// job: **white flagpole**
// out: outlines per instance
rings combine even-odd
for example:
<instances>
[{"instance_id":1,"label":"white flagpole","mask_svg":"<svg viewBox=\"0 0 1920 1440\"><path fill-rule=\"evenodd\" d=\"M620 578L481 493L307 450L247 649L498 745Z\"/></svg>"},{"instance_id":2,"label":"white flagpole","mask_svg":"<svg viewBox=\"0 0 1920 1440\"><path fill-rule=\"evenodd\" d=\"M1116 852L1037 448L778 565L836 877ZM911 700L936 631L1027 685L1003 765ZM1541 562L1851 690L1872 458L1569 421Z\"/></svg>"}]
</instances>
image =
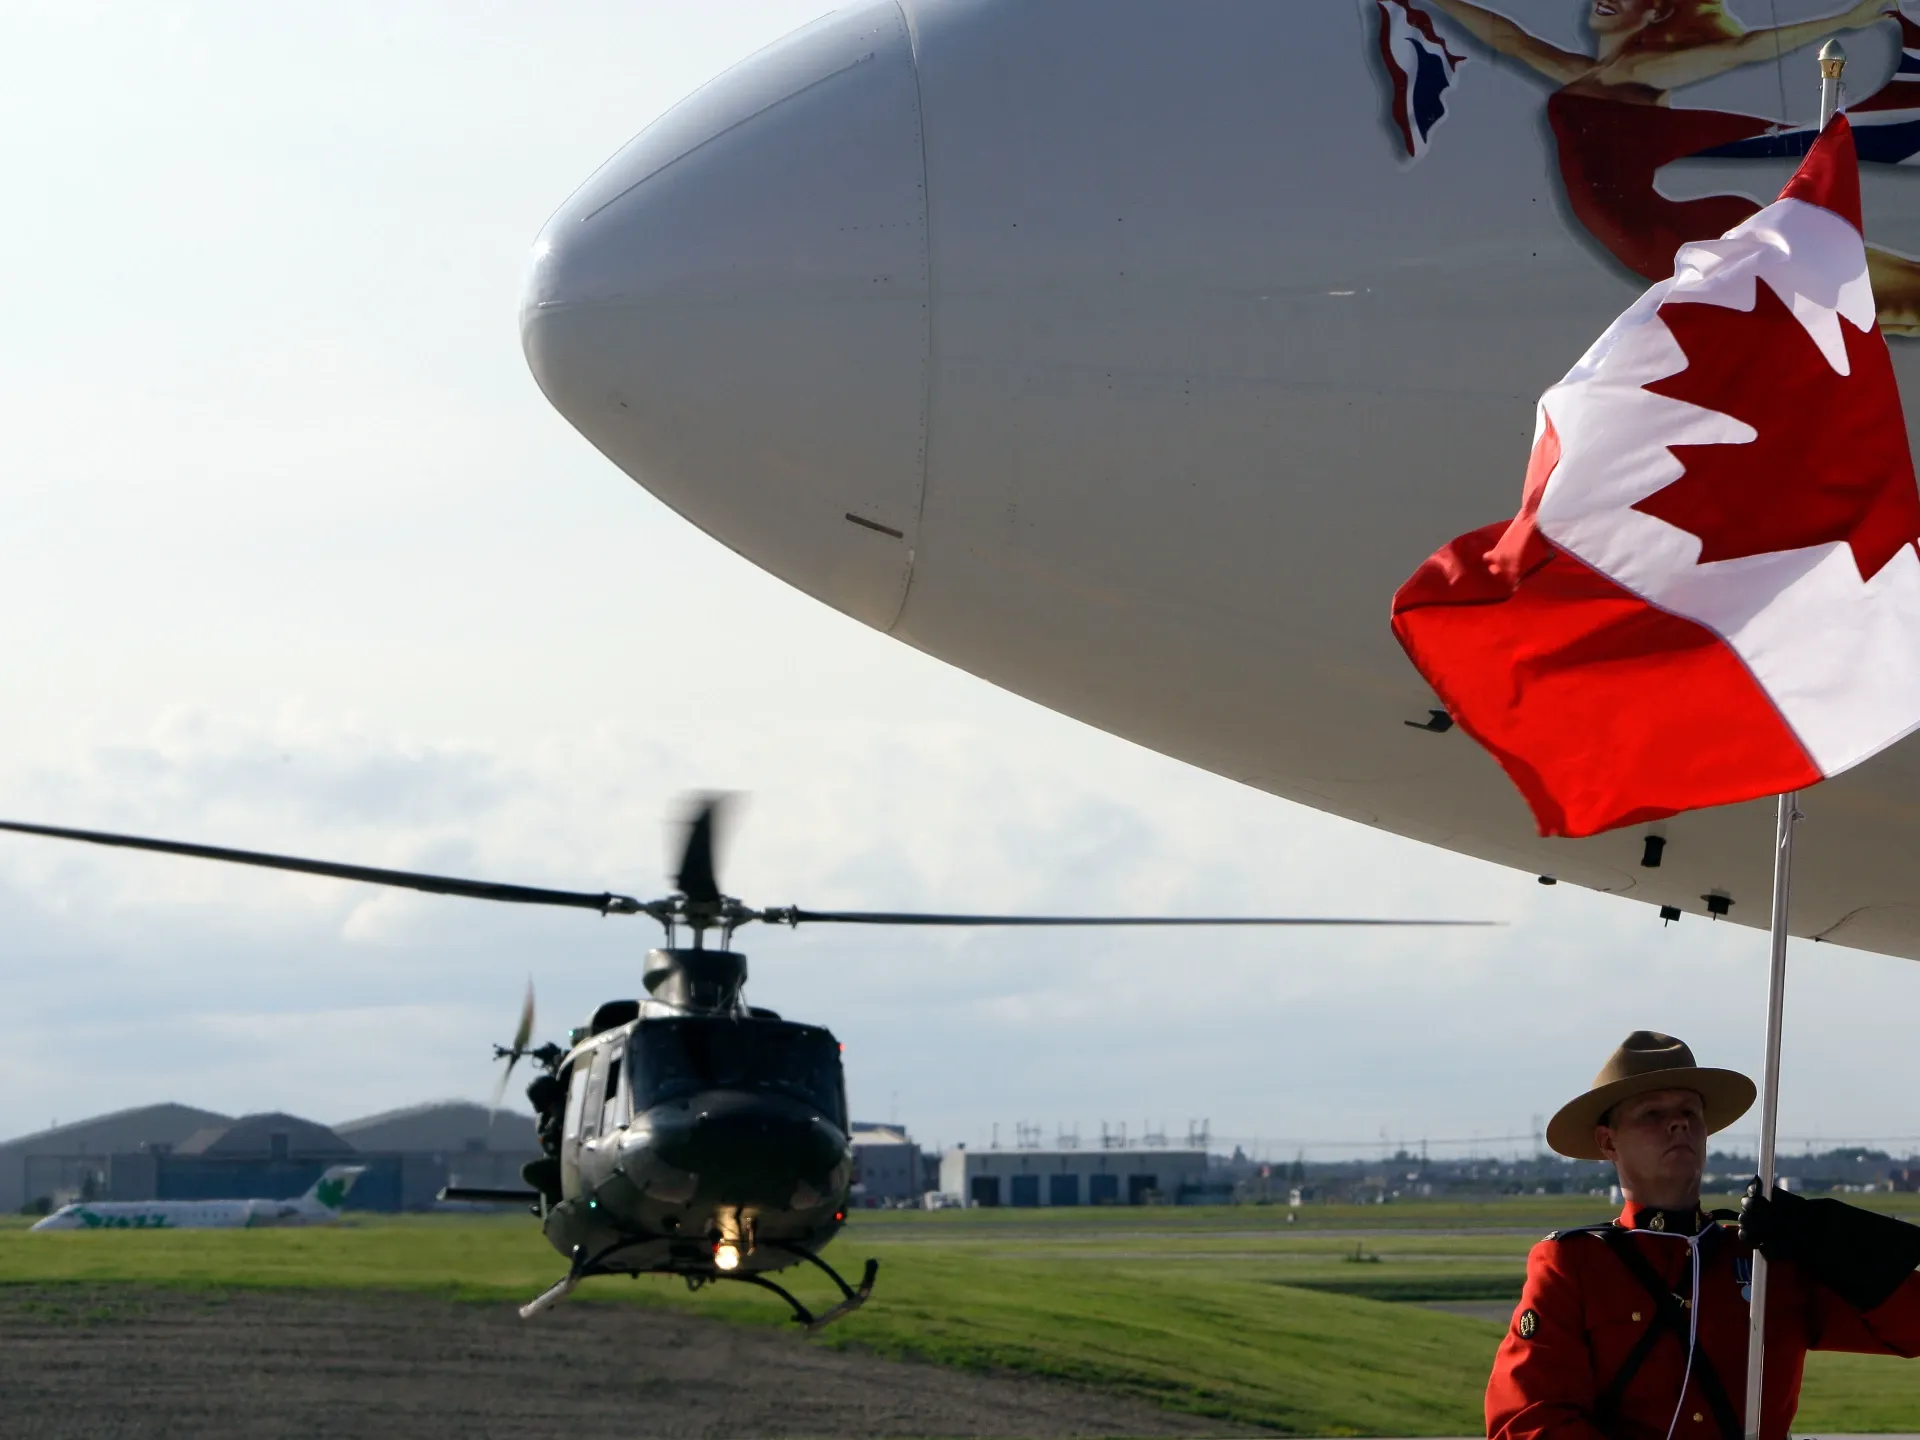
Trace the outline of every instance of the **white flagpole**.
<instances>
[{"instance_id":1,"label":"white flagpole","mask_svg":"<svg viewBox=\"0 0 1920 1440\"><path fill-rule=\"evenodd\" d=\"M1782 1041L1793 827L1798 817L1793 791L1778 796L1771 924L1771 958L1758 1165L1763 1187L1770 1192L1774 1179L1780 1061ZM1750 1324L1745 1411L1745 1440L1760 1440L1768 1268L1764 1255L1754 1251L1750 1283Z\"/></svg>"},{"instance_id":2,"label":"white flagpole","mask_svg":"<svg viewBox=\"0 0 1920 1440\"><path fill-rule=\"evenodd\" d=\"M1793 831L1798 815L1795 792L1778 796L1771 919L1771 955L1758 1165L1762 1189L1770 1194L1776 1178L1777 1117L1784 1006ZM1756 1250L1752 1258L1749 1343L1745 1405L1745 1440L1760 1440L1763 1389L1768 1268L1765 1257ZM1829 39L1818 54L1821 77L1820 131L1839 109L1842 75L1847 60L1839 42Z\"/></svg>"}]
</instances>

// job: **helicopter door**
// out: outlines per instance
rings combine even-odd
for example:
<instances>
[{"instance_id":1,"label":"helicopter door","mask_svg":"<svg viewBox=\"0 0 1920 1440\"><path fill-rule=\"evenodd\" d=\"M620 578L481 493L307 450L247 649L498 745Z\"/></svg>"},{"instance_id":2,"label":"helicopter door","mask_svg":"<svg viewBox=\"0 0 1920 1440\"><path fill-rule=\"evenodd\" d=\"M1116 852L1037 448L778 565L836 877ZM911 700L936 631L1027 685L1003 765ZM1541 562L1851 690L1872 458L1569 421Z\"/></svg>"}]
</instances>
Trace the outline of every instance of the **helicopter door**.
<instances>
[{"instance_id":1,"label":"helicopter door","mask_svg":"<svg viewBox=\"0 0 1920 1440\"><path fill-rule=\"evenodd\" d=\"M603 1087L607 1056L606 1048L600 1047L590 1057L580 1056L574 1062L568 1098L560 1157L563 1193L570 1198L579 1192L579 1156L581 1144L597 1135L600 1118L600 1093Z\"/></svg>"}]
</instances>

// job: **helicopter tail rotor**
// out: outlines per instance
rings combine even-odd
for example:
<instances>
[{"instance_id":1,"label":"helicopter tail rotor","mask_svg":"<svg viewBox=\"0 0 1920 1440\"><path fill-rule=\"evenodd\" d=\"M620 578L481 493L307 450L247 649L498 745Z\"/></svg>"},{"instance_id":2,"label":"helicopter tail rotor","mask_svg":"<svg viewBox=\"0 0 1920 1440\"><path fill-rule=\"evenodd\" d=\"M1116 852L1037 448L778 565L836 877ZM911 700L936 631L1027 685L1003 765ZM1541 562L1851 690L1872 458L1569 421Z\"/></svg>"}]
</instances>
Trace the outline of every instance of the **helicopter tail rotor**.
<instances>
[{"instance_id":1,"label":"helicopter tail rotor","mask_svg":"<svg viewBox=\"0 0 1920 1440\"><path fill-rule=\"evenodd\" d=\"M519 1059L528 1054L535 1018L535 996L532 982L529 978L517 1028L510 1047L495 1046L495 1058L506 1061L492 1098L489 1122L491 1126L493 1115L497 1115L513 1070Z\"/></svg>"}]
</instances>

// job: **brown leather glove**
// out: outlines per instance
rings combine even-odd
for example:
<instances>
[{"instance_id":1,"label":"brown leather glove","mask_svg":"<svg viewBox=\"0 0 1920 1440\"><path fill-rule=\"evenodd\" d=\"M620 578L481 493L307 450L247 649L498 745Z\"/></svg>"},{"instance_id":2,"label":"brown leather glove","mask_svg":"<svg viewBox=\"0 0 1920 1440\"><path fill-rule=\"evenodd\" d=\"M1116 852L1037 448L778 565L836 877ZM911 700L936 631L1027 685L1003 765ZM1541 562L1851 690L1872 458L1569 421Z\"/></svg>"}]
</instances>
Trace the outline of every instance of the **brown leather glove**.
<instances>
[{"instance_id":1,"label":"brown leather glove","mask_svg":"<svg viewBox=\"0 0 1920 1440\"><path fill-rule=\"evenodd\" d=\"M1741 1205L1740 1236L1770 1260L1798 1263L1821 1283L1853 1307L1866 1312L1884 1303L1920 1263L1920 1227L1831 1199L1809 1200L1777 1187L1767 1196L1757 1176L1749 1185Z\"/></svg>"}]
</instances>

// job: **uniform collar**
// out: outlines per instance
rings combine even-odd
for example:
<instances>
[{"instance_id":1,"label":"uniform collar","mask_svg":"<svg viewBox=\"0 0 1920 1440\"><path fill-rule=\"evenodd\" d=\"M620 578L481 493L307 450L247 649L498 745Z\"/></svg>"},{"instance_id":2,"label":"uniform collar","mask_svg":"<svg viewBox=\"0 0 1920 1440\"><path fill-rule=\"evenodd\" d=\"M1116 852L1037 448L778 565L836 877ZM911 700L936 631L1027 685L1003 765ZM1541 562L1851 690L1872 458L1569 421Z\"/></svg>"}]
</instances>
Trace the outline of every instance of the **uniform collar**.
<instances>
[{"instance_id":1,"label":"uniform collar","mask_svg":"<svg viewBox=\"0 0 1920 1440\"><path fill-rule=\"evenodd\" d=\"M1699 1234L1708 1224L1708 1217L1697 1205L1691 1209L1665 1210L1628 1200L1616 1222L1623 1228L1684 1236Z\"/></svg>"}]
</instances>

